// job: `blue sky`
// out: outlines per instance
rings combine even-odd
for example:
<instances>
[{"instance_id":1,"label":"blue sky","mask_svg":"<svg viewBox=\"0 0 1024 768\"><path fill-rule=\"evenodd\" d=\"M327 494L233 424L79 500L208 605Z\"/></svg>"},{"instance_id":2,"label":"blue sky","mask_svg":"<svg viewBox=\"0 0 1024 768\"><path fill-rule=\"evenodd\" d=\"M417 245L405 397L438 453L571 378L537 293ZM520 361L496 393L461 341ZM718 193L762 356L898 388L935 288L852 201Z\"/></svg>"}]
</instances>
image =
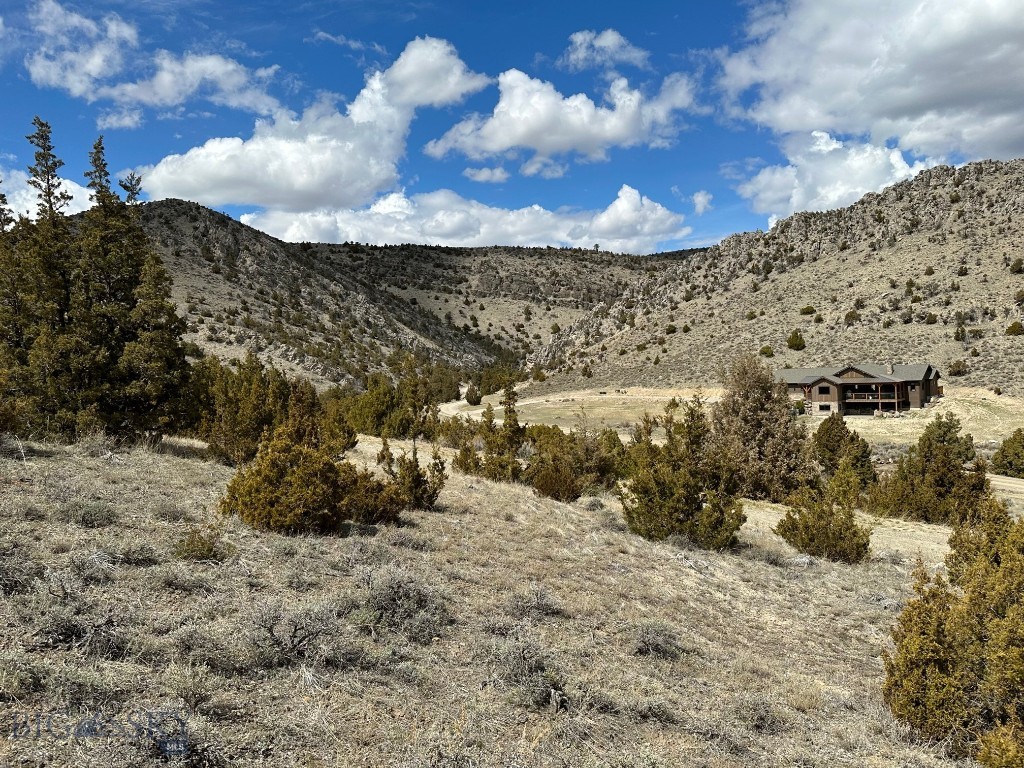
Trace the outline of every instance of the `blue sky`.
<instances>
[{"instance_id":1,"label":"blue sky","mask_svg":"<svg viewBox=\"0 0 1024 768\"><path fill-rule=\"evenodd\" d=\"M623 5L571 1L504 4L383 0L301 0L292 4L223 0L3 0L0 4L0 75L5 117L0 123L0 186L17 208L32 208L24 172L32 157L25 137L36 114L50 122L76 208L88 206L82 175L90 146L103 133L112 169L142 172L146 196L195 199L284 239L392 243L575 245L641 253L712 243L733 232L759 228L796 210L834 208L937 163L1021 156L1024 143L1024 19L1015 0L788 0L770 3L653 1Z\"/></svg>"}]
</instances>

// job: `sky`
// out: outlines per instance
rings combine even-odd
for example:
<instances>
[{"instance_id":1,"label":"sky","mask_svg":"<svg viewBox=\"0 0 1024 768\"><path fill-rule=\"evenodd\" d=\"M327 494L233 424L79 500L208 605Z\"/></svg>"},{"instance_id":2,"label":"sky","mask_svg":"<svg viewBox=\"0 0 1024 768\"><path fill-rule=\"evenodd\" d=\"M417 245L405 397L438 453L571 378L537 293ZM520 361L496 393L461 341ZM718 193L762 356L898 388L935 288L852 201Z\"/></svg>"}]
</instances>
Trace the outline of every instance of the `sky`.
<instances>
[{"instance_id":1,"label":"sky","mask_svg":"<svg viewBox=\"0 0 1024 768\"><path fill-rule=\"evenodd\" d=\"M762 229L795 211L837 208L936 164L1024 156L1024 17L1017 0L839 0L582 2L521 0L514 4L429 0L245 0L0 0L0 187L16 209L31 213L36 201L25 181L33 150L25 139L37 114L50 124L74 211L90 205L83 175L92 143L103 134L111 170L142 174L144 199L183 198L203 203L284 240L297 241L595 247L622 253L650 253L711 244L734 232Z\"/></svg>"}]
</instances>

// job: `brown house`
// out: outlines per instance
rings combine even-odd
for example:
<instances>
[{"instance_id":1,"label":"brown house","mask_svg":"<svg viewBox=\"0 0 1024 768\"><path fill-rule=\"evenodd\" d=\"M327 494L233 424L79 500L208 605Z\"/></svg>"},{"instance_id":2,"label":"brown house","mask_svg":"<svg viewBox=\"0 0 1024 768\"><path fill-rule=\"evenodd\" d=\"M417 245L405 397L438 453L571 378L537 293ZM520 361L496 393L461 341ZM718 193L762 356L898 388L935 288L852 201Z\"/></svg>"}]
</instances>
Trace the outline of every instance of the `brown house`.
<instances>
[{"instance_id":1,"label":"brown house","mask_svg":"<svg viewBox=\"0 0 1024 768\"><path fill-rule=\"evenodd\" d=\"M852 415L899 411L921 407L943 393L939 385L940 373L934 366L927 364L859 364L836 368L792 368L779 370L776 375L777 380L784 382L791 397L804 400L807 413L826 415L835 412Z\"/></svg>"}]
</instances>

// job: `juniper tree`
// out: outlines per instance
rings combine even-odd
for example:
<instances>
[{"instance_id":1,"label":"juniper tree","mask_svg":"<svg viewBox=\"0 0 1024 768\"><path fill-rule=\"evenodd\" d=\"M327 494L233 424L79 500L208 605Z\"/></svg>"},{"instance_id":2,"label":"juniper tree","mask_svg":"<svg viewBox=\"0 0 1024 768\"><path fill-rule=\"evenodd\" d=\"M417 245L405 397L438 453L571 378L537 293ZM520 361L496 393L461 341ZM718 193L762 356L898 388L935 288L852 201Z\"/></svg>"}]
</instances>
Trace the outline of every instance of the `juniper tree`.
<instances>
[{"instance_id":1,"label":"juniper tree","mask_svg":"<svg viewBox=\"0 0 1024 768\"><path fill-rule=\"evenodd\" d=\"M740 494L755 499L769 499L780 502L790 493L808 482L811 476L806 431L796 420L784 385L777 384L770 368L750 353L735 359L725 374L725 395L712 407L711 420L716 446L716 455L726 462L738 481Z\"/></svg>"}]
</instances>

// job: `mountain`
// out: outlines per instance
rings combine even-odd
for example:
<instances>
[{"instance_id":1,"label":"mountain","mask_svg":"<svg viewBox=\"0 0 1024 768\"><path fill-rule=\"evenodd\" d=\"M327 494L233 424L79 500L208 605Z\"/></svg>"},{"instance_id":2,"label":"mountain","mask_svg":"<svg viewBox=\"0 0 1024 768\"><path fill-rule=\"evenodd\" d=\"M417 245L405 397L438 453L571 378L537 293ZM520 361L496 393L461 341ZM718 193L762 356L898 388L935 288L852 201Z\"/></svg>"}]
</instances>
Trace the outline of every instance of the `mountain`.
<instances>
[{"instance_id":1,"label":"mountain","mask_svg":"<svg viewBox=\"0 0 1024 768\"><path fill-rule=\"evenodd\" d=\"M771 230L733 235L718 245L665 266L562 330L545 350L542 361L561 373L550 378L548 386L640 384L659 386L717 382L720 366L737 353L771 347L772 365L798 367L859 362L930 362L940 366L946 381L1024 394L1024 337L1005 334L1013 322L1021 320L1024 300L1024 159L1007 162L982 161L958 168L934 167L843 209L818 213L799 213L777 223ZM787 348L787 338L797 329L807 345L799 351Z\"/></svg>"},{"instance_id":2,"label":"mountain","mask_svg":"<svg viewBox=\"0 0 1024 768\"><path fill-rule=\"evenodd\" d=\"M523 360L537 353L554 330L586 317L593 308L616 300L632 283L683 258L685 253L651 259L575 249L501 247L463 248L420 246L373 246L351 243L337 245L283 242L200 205L178 200L163 200L141 206L141 222L173 277L173 297L190 326L189 340L210 353L226 358L241 356L248 349L291 373L302 373L321 383L357 381L366 373L385 370L388 356L398 350L417 350L438 361L469 366L492 362L501 357Z\"/></svg>"},{"instance_id":3,"label":"mountain","mask_svg":"<svg viewBox=\"0 0 1024 768\"><path fill-rule=\"evenodd\" d=\"M455 365L478 365L502 358L541 363L554 373L544 387L707 384L718 381L720 367L738 352L763 350L774 365L795 367L862 362L930 362L939 366L948 381L1024 395L1024 337L1005 334L1024 307L1024 160L935 167L838 211L794 214L768 230L734 235L711 248L640 257L560 248L332 245L282 242L199 205L172 199L142 206L143 224L174 278L174 298L191 325L189 339L213 354L231 358L247 348L291 372L303 372L321 383L359 380L365 373L383 370L392 352L410 348ZM786 340L797 329L805 341L804 350L789 350Z\"/></svg>"}]
</instances>

